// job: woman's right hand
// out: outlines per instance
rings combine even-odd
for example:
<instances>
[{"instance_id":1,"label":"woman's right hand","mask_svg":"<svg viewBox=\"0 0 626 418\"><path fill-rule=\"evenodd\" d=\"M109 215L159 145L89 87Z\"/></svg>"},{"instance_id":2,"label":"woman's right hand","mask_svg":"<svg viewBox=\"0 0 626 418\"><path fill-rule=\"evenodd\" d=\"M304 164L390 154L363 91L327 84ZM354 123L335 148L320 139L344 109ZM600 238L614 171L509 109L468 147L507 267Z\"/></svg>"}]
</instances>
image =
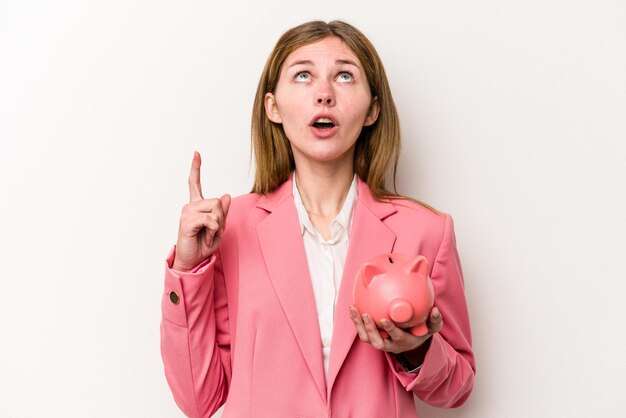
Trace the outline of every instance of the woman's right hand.
<instances>
[{"instance_id":1,"label":"woman's right hand","mask_svg":"<svg viewBox=\"0 0 626 418\"><path fill-rule=\"evenodd\" d=\"M194 152L189 180L190 202L183 207L180 221L174 261L172 268L179 271L190 271L216 251L218 247L225 228L226 218L229 210L231 199L230 195L226 194L219 198L203 199L200 178L201 158L199 152Z\"/></svg>"}]
</instances>

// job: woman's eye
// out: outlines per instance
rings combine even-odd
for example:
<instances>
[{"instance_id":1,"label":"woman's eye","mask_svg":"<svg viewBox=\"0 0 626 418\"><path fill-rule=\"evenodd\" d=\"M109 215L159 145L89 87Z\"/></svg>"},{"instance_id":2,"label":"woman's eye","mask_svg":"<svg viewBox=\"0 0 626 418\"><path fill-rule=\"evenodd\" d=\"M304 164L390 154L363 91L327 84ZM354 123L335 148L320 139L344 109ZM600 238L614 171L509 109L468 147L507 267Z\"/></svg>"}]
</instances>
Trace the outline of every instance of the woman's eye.
<instances>
[{"instance_id":1,"label":"woman's eye","mask_svg":"<svg viewBox=\"0 0 626 418\"><path fill-rule=\"evenodd\" d=\"M298 81L307 81L310 79L310 75L306 72L298 72L295 76L295 80Z\"/></svg>"},{"instance_id":2,"label":"woman's eye","mask_svg":"<svg viewBox=\"0 0 626 418\"><path fill-rule=\"evenodd\" d=\"M338 80L342 82L347 82L352 81L353 77L352 74L351 74L347 72L342 72L344 73L340 73L338 77Z\"/></svg>"}]
</instances>

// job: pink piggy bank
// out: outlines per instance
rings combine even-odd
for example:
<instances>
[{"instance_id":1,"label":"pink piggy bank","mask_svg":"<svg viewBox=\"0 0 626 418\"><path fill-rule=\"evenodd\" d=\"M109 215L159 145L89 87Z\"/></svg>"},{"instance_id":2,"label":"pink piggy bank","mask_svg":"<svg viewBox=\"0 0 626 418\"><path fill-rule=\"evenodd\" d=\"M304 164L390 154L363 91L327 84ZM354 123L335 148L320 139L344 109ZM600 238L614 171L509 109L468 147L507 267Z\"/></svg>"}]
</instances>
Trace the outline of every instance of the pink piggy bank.
<instances>
[{"instance_id":1,"label":"pink piggy bank","mask_svg":"<svg viewBox=\"0 0 626 418\"><path fill-rule=\"evenodd\" d=\"M391 319L399 328L408 329L413 335L420 336L426 335L428 331L426 323L434 302L434 293L431 281L428 275L428 266L426 258L422 256L411 256L400 254L383 254L372 258L364 263L357 274L353 289L354 303L361 314L366 313L371 316L379 328L382 328L380 320L384 318ZM389 335L381 329L381 336L386 339Z\"/></svg>"}]
</instances>

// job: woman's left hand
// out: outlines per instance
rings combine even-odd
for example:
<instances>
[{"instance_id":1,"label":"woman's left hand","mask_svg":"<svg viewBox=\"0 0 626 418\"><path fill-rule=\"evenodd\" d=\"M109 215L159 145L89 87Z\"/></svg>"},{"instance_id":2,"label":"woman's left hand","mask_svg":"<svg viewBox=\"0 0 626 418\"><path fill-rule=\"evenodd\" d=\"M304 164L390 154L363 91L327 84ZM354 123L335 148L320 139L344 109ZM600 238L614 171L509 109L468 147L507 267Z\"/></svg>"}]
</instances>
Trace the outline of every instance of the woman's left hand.
<instances>
[{"instance_id":1,"label":"woman's left hand","mask_svg":"<svg viewBox=\"0 0 626 418\"><path fill-rule=\"evenodd\" d=\"M389 335L388 339L383 339L372 317L365 312L362 316L354 305L350 305L350 316L354 323L361 341L371 344L376 349L397 354L409 351L415 350L423 344L434 334L440 331L443 326L443 322L441 314L438 308L433 307L427 322L428 332L425 336L416 336L398 327L393 321L385 319L381 321L384 329Z\"/></svg>"}]
</instances>

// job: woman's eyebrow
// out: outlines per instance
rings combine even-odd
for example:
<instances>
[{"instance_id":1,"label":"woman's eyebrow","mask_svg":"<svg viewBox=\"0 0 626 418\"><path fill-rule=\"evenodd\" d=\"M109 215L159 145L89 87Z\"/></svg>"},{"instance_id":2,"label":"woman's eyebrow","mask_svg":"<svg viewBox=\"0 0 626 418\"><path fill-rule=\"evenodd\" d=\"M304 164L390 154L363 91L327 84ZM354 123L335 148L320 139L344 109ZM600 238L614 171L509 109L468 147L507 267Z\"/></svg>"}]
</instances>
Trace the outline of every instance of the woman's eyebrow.
<instances>
[{"instance_id":1,"label":"woman's eyebrow","mask_svg":"<svg viewBox=\"0 0 626 418\"><path fill-rule=\"evenodd\" d=\"M289 67L290 68L297 65L303 65L307 64L315 66L311 60L298 60L291 64Z\"/></svg>"},{"instance_id":2,"label":"woman's eyebrow","mask_svg":"<svg viewBox=\"0 0 626 418\"><path fill-rule=\"evenodd\" d=\"M310 60L298 60L291 64L288 68L299 65L310 65L315 66L315 64ZM337 64L345 64L352 65L358 68L360 68L354 61L346 59L339 59L334 62Z\"/></svg>"},{"instance_id":3,"label":"woman's eyebrow","mask_svg":"<svg viewBox=\"0 0 626 418\"><path fill-rule=\"evenodd\" d=\"M358 64L351 60L345 59L339 59L341 60L336 60L336 64L345 64L352 65L358 68L360 68Z\"/></svg>"}]
</instances>

